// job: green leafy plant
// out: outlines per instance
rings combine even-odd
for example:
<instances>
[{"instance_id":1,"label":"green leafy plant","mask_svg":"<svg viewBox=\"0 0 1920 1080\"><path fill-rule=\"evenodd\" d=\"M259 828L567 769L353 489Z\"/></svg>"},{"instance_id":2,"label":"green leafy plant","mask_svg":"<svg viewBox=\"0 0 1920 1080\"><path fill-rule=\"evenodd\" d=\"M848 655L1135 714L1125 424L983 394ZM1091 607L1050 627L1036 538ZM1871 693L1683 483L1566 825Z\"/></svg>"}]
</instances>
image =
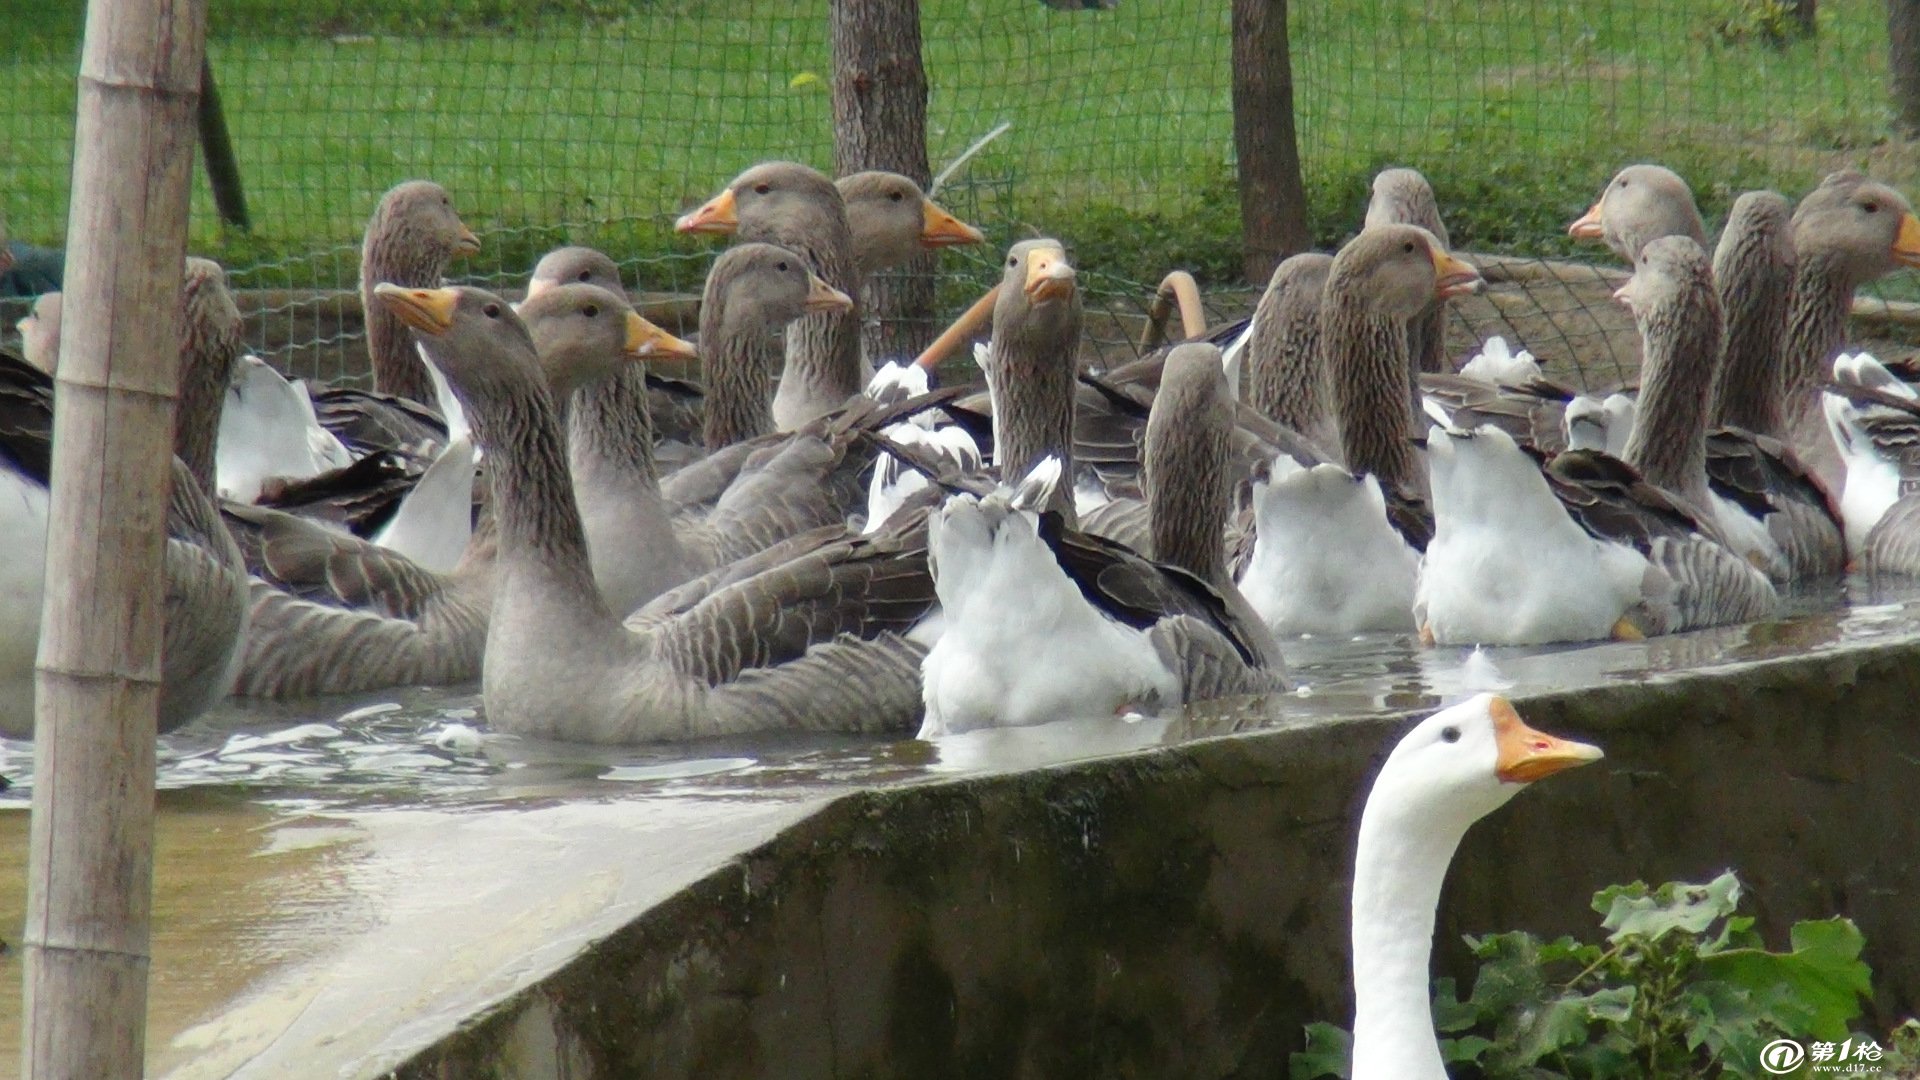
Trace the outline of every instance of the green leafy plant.
<instances>
[{"instance_id":1,"label":"green leafy plant","mask_svg":"<svg viewBox=\"0 0 1920 1080\"><path fill-rule=\"evenodd\" d=\"M1451 978L1436 981L1434 1016L1444 1058L1455 1077L1511 1080L1562 1077L1590 1080L1635 1077L1767 1077L1758 1060L1763 1046L1775 1039L1845 1041L1870 991L1870 969L1860 958L1865 940L1851 921L1840 917L1795 923L1787 952L1769 952L1749 917L1738 913L1743 887L1731 871L1705 884L1615 885L1596 893L1592 904L1608 934L1603 944L1585 944L1568 937L1546 942L1524 931L1466 938L1480 964L1469 997L1461 999ZM1346 1076L1350 1036L1331 1024L1309 1025L1306 1050L1292 1056L1292 1080ZM1894 1032L1881 1065L1896 1074L1920 1059L1920 1022L1910 1021Z\"/></svg>"},{"instance_id":2,"label":"green leafy plant","mask_svg":"<svg viewBox=\"0 0 1920 1080\"><path fill-rule=\"evenodd\" d=\"M1783 49L1792 42L1815 35L1816 23L1812 16L1791 0L1733 0L1709 20L1708 31L1712 38L1729 47L1750 42L1762 43L1776 49Z\"/></svg>"}]
</instances>

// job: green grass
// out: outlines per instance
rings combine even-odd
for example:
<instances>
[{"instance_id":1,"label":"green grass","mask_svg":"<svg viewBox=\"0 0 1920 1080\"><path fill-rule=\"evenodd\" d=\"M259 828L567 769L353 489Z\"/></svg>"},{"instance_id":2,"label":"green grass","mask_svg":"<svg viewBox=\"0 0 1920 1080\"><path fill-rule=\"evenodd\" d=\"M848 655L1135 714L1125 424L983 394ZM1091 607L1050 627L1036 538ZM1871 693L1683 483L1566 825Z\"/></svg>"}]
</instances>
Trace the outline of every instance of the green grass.
<instances>
[{"instance_id":1,"label":"green grass","mask_svg":"<svg viewBox=\"0 0 1920 1080\"><path fill-rule=\"evenodd\" d=\"M244 268L247 284L309 285L351 280L359 230L382 190L412 175L440 179L489 244L477 271L521 274L540 250L563 240L601 244L629 259L653 260L659 287L688 287L698 274L697 245L669 233L670 217L750 162L775 155L831 165L829 74L825 0L618 4L609 0L468 0L409 6L214 0L212 50L256 228L245 237L220 230L203 186L195 190L193 246ZM1773 185L1794 197L1832 167L1859 165L1900 184L1920 176L1912 146L1892 138L1884 96L1884 6L1877 0L1826 0L1817 37L1776 48L1755 37L1731 41L1715 27L1753 25L1760 0L1624 0L1294 0L1292 26L1297 103L1313 230L1326 245L1357 226L1370 174L1386 164L1415 164L1434 180L1459 246L1547 252L1564 249L1561 231L1620 163L1661 159L1691 179L1711 218L1744 188ZM922 0L935 167L1003 118L1016 127L975 162L947 199L999 241L1041 230L1070 240L1083 264L1135 281L1177 262L1223 280L1238 267L1225 0L1128 0L1112 12L1056 13L1034 0ZM13 15L0 65L14 98L0 125L0 203L18 237L58 243L64 230L79 6L63 0L55 12Z\"/></svg>"}]
</instances>

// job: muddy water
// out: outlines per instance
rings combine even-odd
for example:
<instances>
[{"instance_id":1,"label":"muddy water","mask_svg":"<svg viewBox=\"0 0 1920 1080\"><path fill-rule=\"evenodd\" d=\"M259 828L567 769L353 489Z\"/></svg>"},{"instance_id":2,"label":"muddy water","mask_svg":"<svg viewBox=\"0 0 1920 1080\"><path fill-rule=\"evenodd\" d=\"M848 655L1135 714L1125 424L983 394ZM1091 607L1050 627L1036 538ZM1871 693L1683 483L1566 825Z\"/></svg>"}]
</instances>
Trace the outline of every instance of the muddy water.
<instances>
[{"instance_id":1,"label":"muddy water","mask_svg":"<svg viewBox=\"0 0 1920 1080\"><path fill-rule=\"evenodd\" d=\"M422 692L286 706L227 707L162 741L149 1057L153 1072L185 1076L370 1074L395 1064L457 1020L560 964L600 935L755 847L832 796L855 788L1022 769L1249 728L1434 706L1478 690L1510 686L1519 692L1656 677L1663 673L1796 654L1920 631L1920 591L1880 591L1856 582L1793 596L1788 616L1772 622L1635 643L1552 649L1420 650L1404 635L1290 641L1287 649L1298 691L1273 700L1229 704L1192 717L1074 719L1031 729L975 733L942 741L807 738L640 750L541 743L490 733L473 692ZM0 936L19 941L33 747L0 742L0 769L14 784L0 802ZM19 959L0 954L0 1076L18 1062Z\"/></svg>"}]
</instances>

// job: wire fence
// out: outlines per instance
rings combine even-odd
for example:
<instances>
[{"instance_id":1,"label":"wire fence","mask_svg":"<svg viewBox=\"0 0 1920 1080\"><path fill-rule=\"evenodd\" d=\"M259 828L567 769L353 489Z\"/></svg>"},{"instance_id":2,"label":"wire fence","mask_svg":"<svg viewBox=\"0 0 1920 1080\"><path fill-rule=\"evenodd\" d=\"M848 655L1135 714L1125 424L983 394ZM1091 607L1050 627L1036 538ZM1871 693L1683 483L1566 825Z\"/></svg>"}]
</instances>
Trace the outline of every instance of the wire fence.
<instances>
[{"instance_id":1,"label":"wire fence","mask_svg":"<svg viewBox=\"0 0 1920 1080\"><path fill-rule=\"evenodd\" d=\"M504 284L522 277L543 250L570 241L607 249L645 290L697 292L711 246L672 234L670 221L748 164L774 156L831 165L829 0L458 0L429 6L370 0L213 0L209 48L253 222L250 233L221 227L203 177L196 181L192 245L225 261L246 298L255 344L301 374L333 378L356 370L357 313L333 294L356 281L359 232L382 192L399 180L427 176L445 184L486 249L454 271L468 281ZM1909 189L1920 170L1914 147L1892 136L1881 0L1826 0L1806 32L1807 0L1293 0L1289 16L1300 143L1316 243L1331 247L1359 226L1370 175L1385 165L1414 164L1433 180L1458 248L1598 261L1603 253L1570 249L1562 231L1619 165L1644 158L1665 162L1690 179L1711 221L1744 189L1772 186L1795 198L1835 166L1861 167ZM958 175L941 200L988 232L990 249L1039 231L1067 239L1097 291L1090 336L1102 347L1134 338L1149 286L1165 268L1186 266L1211 283L1222 315L1251 306L1250 290L1219 287L1238 270L1228 2L1208 0L920 0L930 94L928 144L936 169L998 122L1013 125ZM16 104L0 118L0 206L16 240L52 246L64 239L81 0L0 0L0 62ZM1632 356L1615 356L1608 303L1551 277L1530 277L1481 321L1461 323L1462 342L1510 315L1533 351L1602 382L1624 376ZM998 264L994 253L943 255L943 305L955 308Z\"/></svg>"}]
</instances>

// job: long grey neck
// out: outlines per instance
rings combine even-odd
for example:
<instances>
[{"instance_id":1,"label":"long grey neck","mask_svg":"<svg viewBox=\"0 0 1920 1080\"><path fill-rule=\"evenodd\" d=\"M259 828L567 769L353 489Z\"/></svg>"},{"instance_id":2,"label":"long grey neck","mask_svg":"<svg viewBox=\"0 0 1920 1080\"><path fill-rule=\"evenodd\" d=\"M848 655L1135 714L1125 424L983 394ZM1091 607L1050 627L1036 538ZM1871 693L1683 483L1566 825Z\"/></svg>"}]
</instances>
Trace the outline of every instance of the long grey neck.
<instances>
[{"instance_id":1,"label":"long grey neck","mask_svg":"<svg viewBox=\"0 0 1920 1080\"><path fill-rule=\"evenodd\" d=\"M1625 460L1637 468L1651 484L1685 496L1701 508L1707 505L1707 481L1705 467L1705 424L1722 331L1718 300L1704 281L1676 300L1660 304L1639 319L1644 342L1642 385L1636 421L1624 452Z\"/></svg>"},{"instance_id":2,"label":"long grey neck","mask_svg":"<svg viewBox=\"0 0 1920 1080\"><path fill-rule=\"evenodd\" d=\"M1714 389L1709 423L1714 427L1732 426L1775 437L1783 435L1781 397L1785 382L1780 362L1793 269L1792 260L1781 257L1781 237L1740 217L1738 208L1714 255L1713 274L1725 319L1719 374Z\"/></svg>"},{"instance_id":3,"label":"long grey neck","mask_svg":"<svg viewBox=\"0 0 1920 1080\"><path fill-rule=\"evenodd\" d=\"M240 354L240 342L235 338L220 333L211 340L189 340L182 361L181 381L175 419L174 451L208 498L217 498L215 470L217 436L233 362Z\"/></svg>"},{"instance_id":4,"label":"long grey neck","mask_svg":"<svg viewBox=\"0 0 1920 1080\"><path fill-rule=\"evenodd\" d=\"M644 370L635 365L625 367L601 384L579 388L571 395L568 420L569 459L577 486L596 486L601 482L617 483L622 489L649 488L657 491L658 483L649 400Z\"/></svg>"},{"instance_id":5,"label":"long grey neck","mask_svg":"<svg viewBox=\"0 0 1920 1080\"><path fill-rule=\"evenodd\" d=\"M1408 321L1408 349L1412 365L1410 369L1417 382L1417 375L1421 373L1440 373L1448 370L1445 353L1446 302L1435 298L1428 307Z\"/></svg>"},{"instance_id":6,"label":"long grey neck","mask_svg":"<svg viewBox=\"0 0 1920 1080\"><path fill-rule=\"evenodd\" d=\"M700 319L700 346L704 355L707 384L704 406L703 439L709 452L775 431L772 404L771 370L781 359L780 337L758 326L744 326L739 315L729 316L728 308L709 297L703 304ZM787 335L793 334L795 324L788 327Z\"/></svg>"},{"instance_id":7,"label":"long grey neck","mask_svg":"<svg viewBox=\"0 0 1920 1080\"><path fill-rule=\"evenodd\" d=\"M1254 316L1255 336L1248 346L1251 369L1250 399L1258 410L1276 422L1310 437L1325 421L1328 404L1325 371L1320 353L1321 339L1318 307L1279 303L1269 291Z\"/></svg>"},{"instance_id":8,"label":"long grey neck","mask_svg":"<svg viewBox=\"0 0 1920 1080\"><path fill-rule=\"evenodd\" d=\"M783 430L790 430L841 404L864 389L864 375L860 342L860 306L863 282L853 259L851 234L841 213L810 218L804 227L753 232L742 229L740 240L771 242L802 254L821 278L856 301L854 310L808 314L786 327L785 363L772 415Z\"/></svg>"},{"instance_id":9,"label":"long grey neck","mask_svg":"<svg viewBox=\"0 0 1920 1080\"><path fill-rule=\"evenodd\" d=\"M992 382L995 454L1003 483L1016 484L1041 459L1049 455L1060 457L1064 482L1058 485L1048 508L1060 512L1070 526L1077 523L1072 501L1075 353L1081 322L1077 308L1050 333L1025 325L1017 332L1004 333L997 317L991 345L993 357L989 378Z\"/></svg>"},{"instance_id":10,"label":"long grey neck","mask_svg":"<svg viewBox=\"0 0 1920 1080\"><path fill-rule=\"evenodd\" d=\"M370 229L362 254L361 294L370 361L376 390L437 408L436 394L429 374L417 354L408 327L383 303L375 301L372 290L379 282L388 282L407 289L440 288L448 260L415 245L408 233L393 234L382 228Z\"/></svg>"},{"instance_id":11,"label":"long grey neck","mask_svg":"<svg viewBox=\"0 0 1920 1080\"><path fill-rule=\"evenodd\" d=\"M512 385L495 385L482 401L465 400L476 436L491 465L501 573L517 584L516 595L537 597L541 617L576 624L616 626L595 584L580 515L574 499L555 403L546 388L528 379L515 379Z\"/></svg>"},{"instance_id":12,"label":"long grey neck","mask_svg":"<svg viewBox=\"0 0 1920 1080\"><path fill-rule=\"evenodd\" d=\"M1844 346L1846 324L1856 283L1833 254L1801 254L1796 265L1788 307L1783 349L1781 408L1788 417L1809 405L1821 384L1831 376L1831 363Z\"/></svg>"},{"instance_id":13,"label":"long grey neck","mask_svg":"<svg viewBox=\"0 0 1920 1080\"><path fill-rule=\"evenodd\" d=\"M1183 568L1220 589L1233 586L1226 568L1223 532L1231 506L1231 482L1227 472L1232 420L1230 412L1214 400L1169 400L1176 393L1164 385L1150 413L1145 440L1143 463L1154 558Z\"/></svg>"},{"instance_id":14,"label":"long grey neck","mask_svg":"<svg viewBox=\"0 0 1920 1080\"><path fill-rule=\"evenodd\" d=\"M1422 492L1419 460L1409 439L1411 370L1408 362L1405 321L1370 314L1355 299L1337 294L1331 284L1322 311L1322 356L1332 381L1335 411L1345 465L1354 475L1371 474L1402 493Z\"/></svg>"},{"instance_id":15,"label":"long grey neck","mask_svg":"<svg viewBox=\"0 0 1920 1080\"><path fill-rule=\"evenodd\" d=\"M1429 990L1431 951L1437 908L1446 873L1467 826L1426 816L1415 820L1395 807L1380 808L1371 799L1362 817L1353 883L1351 934L1356 1012L1352 1043L1354 1080L1424 1080L1446 1076L1431 1018Z\"/></svg>"}]
</instances>

